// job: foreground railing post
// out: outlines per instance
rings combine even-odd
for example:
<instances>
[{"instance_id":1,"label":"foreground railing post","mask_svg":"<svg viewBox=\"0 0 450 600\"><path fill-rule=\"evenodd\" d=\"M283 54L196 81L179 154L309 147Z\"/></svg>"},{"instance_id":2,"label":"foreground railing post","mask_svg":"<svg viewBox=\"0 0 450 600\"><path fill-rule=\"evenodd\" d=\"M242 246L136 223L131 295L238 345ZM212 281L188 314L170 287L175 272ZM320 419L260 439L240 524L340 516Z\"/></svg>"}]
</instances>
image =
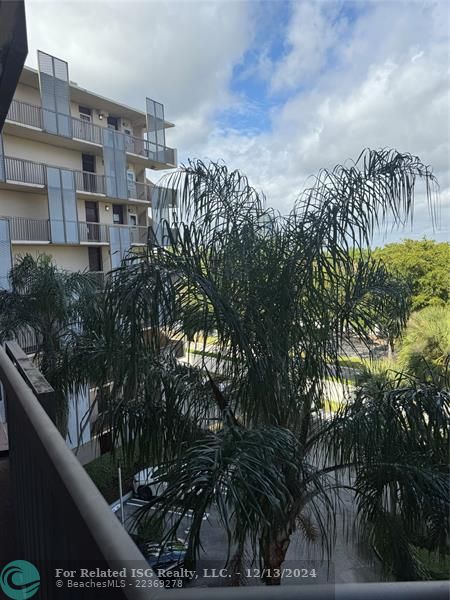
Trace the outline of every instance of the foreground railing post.
<instances>
[{"instance_id":1,"label":"foreground railing post","mask_svg":"<svg viewBox=\"0 0 450 600\"><path fill-rule=\"evenodd\" d=\"M40 578L39 598L47 600L79 600L157 600L165 590L141 589L136 583L133 568L148 568L147 563L56 428L25 381L17 366L0 345L0 378L6 393L10 450L9 461L20 555L10 558L30 561L39 569ZM55 568L72 569L79 574L81 569L127 569L118 586L104 589L90 586L82 591L68 587L61 591L55 578Z\"/></svg>"},{"instance_id":2,"label":"foreground railing post","mask_svg":"<svg viewBox=\"0 0 450 600\"><path fill-rule=\"evenodd\" d=\"M34 364L30 358L25 353L16 341L7 341L5 344L5 351L14 364L26 383L31 389L48 415L55 424L56 417L55 392L48 382Z\"/></svg>"}]
</instances>

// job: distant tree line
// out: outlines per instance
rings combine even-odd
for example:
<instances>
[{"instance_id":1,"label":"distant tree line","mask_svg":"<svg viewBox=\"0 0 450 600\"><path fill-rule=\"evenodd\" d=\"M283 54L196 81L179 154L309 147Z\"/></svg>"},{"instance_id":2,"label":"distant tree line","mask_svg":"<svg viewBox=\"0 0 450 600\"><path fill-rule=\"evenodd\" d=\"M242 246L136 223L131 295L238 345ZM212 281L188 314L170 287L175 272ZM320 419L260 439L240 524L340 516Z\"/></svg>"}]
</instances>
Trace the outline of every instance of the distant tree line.
<instances>
[{"instance_id":1,"label":"distant tree line","mask_svg":"<svg viewBox=\"0 0 450 600\"><path fill-rule=\"evenodd\" d=\"M449 302L450 260L450 243L425 239L419 240L406 239L399 243L390 243L383 247L374 249L373 254L374 258L381 259L392 273L401 277L409 286L411 294L411 310L415 312L429 306L442 306Z\"/></svg>"}]
</instances>

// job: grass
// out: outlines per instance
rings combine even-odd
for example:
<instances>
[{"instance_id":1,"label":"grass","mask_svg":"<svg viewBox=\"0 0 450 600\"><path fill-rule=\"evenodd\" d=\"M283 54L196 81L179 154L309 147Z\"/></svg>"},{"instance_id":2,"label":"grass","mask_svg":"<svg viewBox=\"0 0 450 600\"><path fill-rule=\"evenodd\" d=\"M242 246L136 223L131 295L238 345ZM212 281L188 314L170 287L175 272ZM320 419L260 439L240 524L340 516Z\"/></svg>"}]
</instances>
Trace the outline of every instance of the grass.
<instances>
[{"instance_id":1,"label":"grass","mask_svg":"<svg viewBox=\"0 0 450 600\"><path fill-rule=\"evenodd\" d=\"M86 471L98 488L108 503L112 503L119 498L118 465L119 460L122 468L122 477L123 493L125 494L132 489L132 479L134 474L147 466L146 464L139 464L137 461L132 464L128 464L120 450L117 450L114 456L110 453L106 453L84 466Z\"/></svg>"},{"instance_id":2,"label":"grass","mask_svg":"<svg viewBox=\"0 0 450 600\"><path fill-rule=\"evenodd\" d=\"M430 573L433 579L440 580L447 580L449 577L449 556L441 556L436 552L430 552L423 548L415 547L416 556Z\"/></svg>"},{"instance_id":3,"label":"grass","mask_svg":"<svg viewBox=\"0 0 450 600\"><path fill-rule=\"evenodd\" d=\"M339 363L341 367L346 367L351 368L360 369L368 362L363 359L355 356L356 357L351 357L339 358Z\"/></svg>"}]
</instances>

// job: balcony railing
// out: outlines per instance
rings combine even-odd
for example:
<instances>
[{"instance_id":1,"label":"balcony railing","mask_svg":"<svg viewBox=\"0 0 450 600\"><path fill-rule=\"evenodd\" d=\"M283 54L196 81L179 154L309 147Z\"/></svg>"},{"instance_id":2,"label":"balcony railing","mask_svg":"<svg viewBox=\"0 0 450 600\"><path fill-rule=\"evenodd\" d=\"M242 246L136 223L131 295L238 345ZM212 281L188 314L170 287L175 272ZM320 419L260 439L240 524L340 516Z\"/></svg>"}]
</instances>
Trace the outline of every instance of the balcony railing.
<instances>
[{"instance_id":1,"label":"balcony railing","mask_svg":"<svg viewBox=\"0 0 450 600\"><path fill-rule=\"evenodd\" d=\"M129 186L128 191L128 197L131 199L136 199L142 201L151 202L152 186L145 183L135 181L132 185Z\"/></svg>"},{"instance_id":2,"label":"balcony railing","mask_svg":"<svg viewBox=\"0 0 450 600\"><path fill-rule=\"evenodd\" d=\"M125 146L126 152L138 155L159 163L175 165L175 150L168 147L154 144L149 142L145 139L121 133L125 139ZM43 129L42 107L13 99L7 116L7 120ZM100 145L103 145L103 136L102 132L104 128L92 123L71 116L72 134L73 138L82 140ZM47 109L48 112L54 112Z\"/></svg>"},{"instance_id":3,"label":"balcony railing","mask_svg":"<svg viewBox=\"0 0 450 600\"><path fill-rule=\"evenodd\" d=\"M56 566L78 571L83 567L117 570L124 569L124 576L108 578L110 582L119 584L103 594L100 588L87 586L81 595L77 590L64 589L63 598L84 598L88 600L109 597L119 600L147 600L158 598L169 600L344 600L448 600L449 581L413 581L358 583L327 585L302 583L278 586L210 587L206 588L192 587L174 590L155 585L155 578L141 577L145 581L150 581L147 588L132 578L132 568L148 569L148 564L105 501L54 425L55 405L54 391L38 370L15 343L7 342L4 349L0 347L0 379L6 394L9 439L10 443L9 460L11 491L9 495L15 499L13 506L18 546L17 555L47 567L41 574L40 597L49 600L62 598L54 576Z\"/></svg>"},{"instance_id":4,"label":"balcony railing","mask_svg":"<svg viewBox=\"0 0 450 600\"><path fill-rule=\"evenodd\" d=\"M148 227L140 226L129 226L130 232L130 239L132 244L147 244L148 238Z\"/></svg>"},{"instance_id":5,"label":"balcony railing","mask_svg":"<svg viewBox=\"0 0 450 600\"><path fill-rule=\"evenodd\" d=\"M109 225L93 222L78 222L78 225L80 242L94 242L98 243L103 242L109 242Z\"/></svg>"},{"instance_id":6,"label":"balcony railing","mask_svg":"<svg viewBox=\"0 0 450 600\"><path fill-rule=\"evenodd\" d=\"M102 145L102 128L95 124L72 117L72 134L73 138L75 138Z\"/></svg>"},{"instance_id":7,"label":"balcony railing","mask_svg":"<svg viewBox=\"0 0 450 600\"><path fill-rule=\"evenodd\" d=\"M101 175L95 173L83 171L74 171L75 183L75 187L77 191L101 194L105 195L105 177Z\"/></svg>"},{"instance_id":8,"label":"balcony railing","mask_svg":"<svg viewBox=\"0 0 450 600\"><path fill-rule=\"evenodd\" d=\"M46 185L46 172L43 164L23 159L5 156L5 170L6 180L17 182L21 182L36 185Z\"/></svg>"},{"instance_id":9,"label":"balcony railing","mask_svg":"<svg viewBox=\"0 0 450 600\"><path fill-rule=\"evenodd\" d=\"M7 120L31 126L42 129L42 111L41 107L24 102L23 101L13 100L10 106L7 116Z\"/></svg>"},{"instance_id":10,"label":"balcony railing","mask_svg":"<svg viewBox=\"0 0 450 600\"><path fill-rule=\"evenodd\" d=\"M5 163L6 179L11 181L36 185L46 185L46 165L28 160L12 157L5 157ZM100 174L90 172L73 170L74 182L76 191L106 195L106 189L105 176ZM149 202L151 201L152 187L145 183L141 182L134 182L128 189L128 198Z\"/></svg>"},{"instance_id":11,"label":"balcony railing","mask_svg":"<svg viewBox=\"0 0 450 600\"><path fill-rule=\"evenodd\" d=\"M5 217L8 219L10 227L10 236L12 241L50 241L50 231L48 219L33 219L21 217Z\"/></svg>"},{"instance_id":12,"label":"balcony railing","mask_svg":"<svg viewBox=\"0 0 450 600\"><path fill-rule=\"evenodd\" d=\"M127 152L142 156L156 162L167 164L175 165L175 150L168 147L151 143L149 141L142 138L126 135L125 138L125 147Z\"/></svg>"},{"instance_id":13,"label":"balcony railing","mask_svg":"<svg viewBox=\"0 0 450 600\"><path fill-rule=\"evenodd\" d=\"M55 600L62 595L50 573L55 573L55 567L75 568L75 565L104 569L130 566L146 569L148 564L60 434L54 425L55 405L54 391L16 343L7 342L4 349L0 348L0 379L6 394L9 441L9 465L11 472L11 497L15 498L14 507L18 556L46 565L41 574L39 597L48 600ZM105 591L94 587L82 595L88 600L106 596L120 600L146 600L153 595L138 587L132 579L131 571L124 576L125 586ZM65 589L63 593L64 598L76 598L80 596L78 590Z\"/></svg>"},{"instance_id":14,"label":"balcony railing","mask_svg":"<svg viewBox=\"0 0 450 600\"><path fill-rule=\"evenodd\" d=\"M109 224L94 222L70 221L43 219L32 219L24 217L14 217L6 216L2 218L9 220L10 230L10 237L13 242L21 242L25 241L40 242L52 242L52 227L61 234L67 226L71 231L78 229L79 241L83 243L110 243L110 229L119 227L129 232L130 244L146 244L148 240L148 227L144 226L120 225ZM59 240L55 243L65 243Z\"/></svg>"}]
</instances>

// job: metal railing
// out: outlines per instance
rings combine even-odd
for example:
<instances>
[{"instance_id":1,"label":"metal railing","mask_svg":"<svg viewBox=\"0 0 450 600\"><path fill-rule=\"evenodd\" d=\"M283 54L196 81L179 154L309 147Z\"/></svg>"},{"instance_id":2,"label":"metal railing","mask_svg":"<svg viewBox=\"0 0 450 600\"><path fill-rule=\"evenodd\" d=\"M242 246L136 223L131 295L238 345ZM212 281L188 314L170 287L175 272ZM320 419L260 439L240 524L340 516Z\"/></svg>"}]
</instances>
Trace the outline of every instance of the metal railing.
<instances>
[{"instance_id":1,"label":"metal railing","mask_svg":"<svg viewBox=\"0 0 450 600\"><path fill-rule=\"evenodd\" d=\"M159 145L152 143L145 139L127 135L125 137L125 145L126 151L149 159L159 163L175 165L176 163L176 154L175 150L166 146Z\"/></svg>"},{"instance_id":2,"label":"metal railing","mask_svg":"<svg viewBox=\"0 0 450 600\"><path fill-rule=\"evenodd\" d=\"M21 242L25 241L40 242L52 242L52 224L56 227L58 232L60 232L59 226L76 226L78 229L79 241L87 243L110 243L110 228L121 228L129 231L131 244L146 244L148 240L148 226L118 225L94 222L70 221L43 219L32 219L24 217L16 217L6 216L0 218L8 220L10 229L10 235L12 242ZM61 244L61 240L59 238L56 243Z\"/></svg>"},{"instance_id":3,"label":"metal railing","mask_svg":"<svg viewBox=\"0 0 450 600\"><path fill-rule=\"evenodd\" d=\"M23 217L4 217L9 220L10 230L10 236L12 241L50 241L50 232L48 219L31 219Z\"/></svg>"},{"instance_id":4,"label":"metal railing","mask_svg":"<svg viewBox=\"0 0 450 600\"><path fill-rule=\"evenodd\" d=\"M25 328L15 333L14 337L17 342L26 354L34 354L40 350L42 342L42 338L33 330Z\"/></svg>"},{"instance_id":5,"label":"metal railing","mask_svg":"<svg viewBox=\"0 0 450 600\"><path fill-rule=\"evenodd\" d=\"M73 117L72 118L72 137L97 144L102 146L102 128L99 126L89 122Z\"/></svg>"},{"instance_id":6,"label":"metal railing","mask_svg":"<svg viewBox=\"0 0 450 600\"><path fill-rule=\"evenodd\" d=\"M17 100L14 99L11 104L6 118L11 121L31 126L42 129L42 111L41 107Z\"/></svg>"},{"instance_id":7,"label":"metal railing","mask_svg":"<svg viewBox=\"0 0 450 600\"><path fill-rule=\"evenodd\" d=\"M96 222L78 222L78 225L80 242L109 242L109 227L108 225Z\"/></svg>"},{"instance_id":8,"label":"metal railing","mask_svg":"<svg viewBox=\"0 0 450 600\"><path fill-rule=\"evenodd\" d=\"M147 244L148 238L148 227L142 226L128 226L130 230L130 236L131 244Z\"/></svg>"},{"instance_id":9,"label":"metal railing","mask_svg":"<svg viewBox=\"0 0 450 600\"><path fill-rule=\"evenodd\" d=\"M138 155L160 163L176 165L176 153L174 149L164 146L151 143L146 139L137 137L119 132L125 137L125 146L126 152ZM43 129L42 107L17 100L13 100L7 116L7 120ZM72 137L78 139L101 145L103 144L103 127L75 117L70 117L72 129ZM45 110L48 112L55 112L48 109Z\"/></svg>"},{"instance_id":10,"label":"metal railing","mask_svg":"<svg viewBox=\"0 0 450 600\"><path fill-rule=\"evenodd\" d=\"M5 156L5 170L6 180L17 182L29 183L36 185L46 185L46 172L43 164L23 159Z\"/></svg>"},{"instance_id":11,"label":"metal railing","mask_svg":"<svg viewBox=\"0 0 450 600\"><path fill-rule=\"evenodd\" d=\"M136 199L142 201L151 202L152 186L142 182L135 181L128 189L128 197L131 199Z\"/></svg>"},{"instance_id":12,"label":"metal railing","mask_svg":"<svg viewBox=\"0 0 450 600\"><path fill-rule=\"evenodd\" d=\"M9 459L19 555L23 559L46 567L41 574L40 597L52 600L62 596L55 584L54 567L75 568L83 566L103 569L125 567L148 568L146 561L107 504L52 422L54 407L53 390L16 344L8 342L0 350L0 379L5 391L9 439ZM156 595L136 586L127 568L125 587L106 590L108 597L120 600L148 600ZM101 590L94 588L82 592L87 600L106 596ZM79 598L79 589L66 588L63 594L67 600Z\"/></svg>"},{"instance_id":13,"label":"metal railing","mask_svg":"<svg viewBox=\"0 0 450 600\"><path fill-rule=\"evenodd\" d=\"M73 171L75 179L75 187L77 191L101 194L105 195L105 180L104 176L95 173L83 171Z\"/></svg>"}]
</instances>

